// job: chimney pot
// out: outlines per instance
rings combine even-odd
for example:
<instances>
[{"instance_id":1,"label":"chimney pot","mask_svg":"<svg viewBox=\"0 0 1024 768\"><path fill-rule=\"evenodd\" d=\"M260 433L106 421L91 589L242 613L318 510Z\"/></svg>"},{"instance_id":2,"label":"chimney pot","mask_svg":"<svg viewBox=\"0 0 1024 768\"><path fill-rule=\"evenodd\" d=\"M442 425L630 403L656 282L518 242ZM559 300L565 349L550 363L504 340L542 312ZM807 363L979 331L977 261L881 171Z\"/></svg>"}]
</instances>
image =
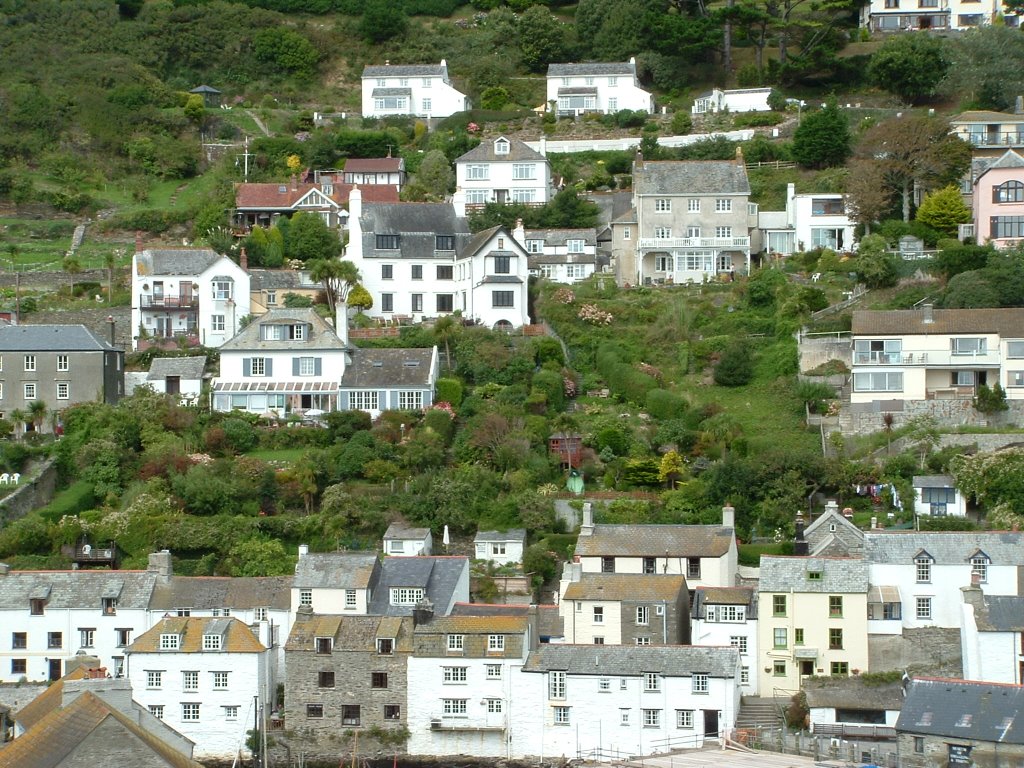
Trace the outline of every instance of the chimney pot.
<instances>
[{"instance_id":1,"label":"chimney pot","mask_svg":"<svg viewBox=\"0 0 1024 768\"><path fill-rule=\"evenodd\" d=\"M248 262L247 249L243 246L240 252L240 267L243 271L248 272Z\"/></svg>"},{"instance_id":2,"label":"chimney pot","mask_svg":"<svg viewBox=\"0 0 1024 768\"><path fill-rule=\"evenodd\" d=\"M735 508L728 502L722 507L722 526L726 528L735 528Z\"/></svg>"}]
</instances>

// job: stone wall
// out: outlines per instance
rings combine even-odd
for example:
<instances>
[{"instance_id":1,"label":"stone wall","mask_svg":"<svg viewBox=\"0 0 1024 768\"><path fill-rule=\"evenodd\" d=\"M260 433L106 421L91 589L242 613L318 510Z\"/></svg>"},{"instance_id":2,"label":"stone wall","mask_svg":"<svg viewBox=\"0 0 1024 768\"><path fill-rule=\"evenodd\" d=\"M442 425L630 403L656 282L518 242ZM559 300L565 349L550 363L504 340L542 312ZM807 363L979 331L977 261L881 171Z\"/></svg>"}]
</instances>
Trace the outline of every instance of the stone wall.
<instances>
[{"instance_id":1,"label":"stone wall","mask_svg":"<svg viewBox=\"0 0 1024 768\"><path fill-rule=\"evenodd\" d=\"M977 426L983 427L1016 426L1024 422L1024 401L1008 401L1008 411L995 414L983 414L974 409L971 398L920 400L915 401L899 400L865 404L844 407L840 422L844 434L866 434L879 431L883 428L882 413L892 413L894 429L899 428L915 417L927 416L933 418L940 427Z\"/></svg>"},{"instance_id":2,"label":"stone wall","mask_svg":"<svg viewBox=\"0 0 1024 768\"><path fill-rule=\"evenodd\" d=\"M0 683L0 704L9 707L15 714L48 688L48 683L25 682L27 683Z\"/></svg>"},{"instance_id":3,"label":"stone wall","mask_svg":"<svg viewBox=\"0 0 1024 768\"><path fill-rule=\"evenodd\" d=\"M0 500L0 528L22 517L32 510L47 504L52 500L55 493L57 472L54 459L50 459L42 465L37 475L34 471L31 479L25 480L10 493ZM12 486L0 486L0 494L6 489Z\"/></svg>"},{"instance_id":4,"label":"stone wall","mask_svg":"<svg viewBox=\"0 0 1024 768\"><path fill-rule=\"evenodd\" d=\"M1021 765L1024 761L1024 746L1017 744L983 742L965 738L958 738L953 734L946 736L925 735L920 737L920 752L915 750L915 735L902 733L898 735L898 749L902 768L931 768L950 765L950 745L962 745L969 748L971 765L977 768L998 768L1002 766Z\"/></svg>"},{"instance_id":5,"label":"stone wall","mask_svg":"<svg viewBox=\"0 0 1024 768\"><path fill-rule=\"evenodd\" d=\"M905 628L902 635L868 635L869 667L870 672L907 671L911 676L920 675L958 678L962 677L962 664L960 640L960 630L956 628L925 627L921 628Z\"/></svg>"},{"instance_id":6,"label":"stone wall","mask_svg":"<svg viewBox=\"0 0 1024 768\"><path fill-rule=\"evenodd\" d=\"M841 361L849 365L852 355L852 343L849 336L837 338L833 336L815 337L802 336L798 340L799 368L800 373L805 373L833 359Z\"/></svg>"}]
</instances>

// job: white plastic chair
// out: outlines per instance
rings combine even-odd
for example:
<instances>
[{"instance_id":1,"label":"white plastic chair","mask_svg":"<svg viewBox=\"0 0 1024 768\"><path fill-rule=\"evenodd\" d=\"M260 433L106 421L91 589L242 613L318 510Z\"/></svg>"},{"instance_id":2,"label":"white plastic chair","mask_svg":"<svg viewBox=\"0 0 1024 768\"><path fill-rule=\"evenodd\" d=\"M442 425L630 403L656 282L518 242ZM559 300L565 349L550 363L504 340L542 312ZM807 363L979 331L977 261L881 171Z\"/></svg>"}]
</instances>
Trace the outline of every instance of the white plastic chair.
<instances>
[{"instance_id":1,"label":"white plastic chair","mask_svg":"<svg viewBox=\"0 0 1024 768\"><path fill-rule=\"evenodd\" d=\"M15 485L19 484L20 480L20 476L21 477L19 473L13 473L11 476L11 483Z\"/></svg>"},{"instance_id":2,"label":"white plastic chair","mask_svg":"<svg viewBox=\"0 0 1024 768\"><path fill-rule=\"evenodd\" d=\"M0 474L0 485L8 485L10 477L8 473Z\"/></svg>"}]
</instances>

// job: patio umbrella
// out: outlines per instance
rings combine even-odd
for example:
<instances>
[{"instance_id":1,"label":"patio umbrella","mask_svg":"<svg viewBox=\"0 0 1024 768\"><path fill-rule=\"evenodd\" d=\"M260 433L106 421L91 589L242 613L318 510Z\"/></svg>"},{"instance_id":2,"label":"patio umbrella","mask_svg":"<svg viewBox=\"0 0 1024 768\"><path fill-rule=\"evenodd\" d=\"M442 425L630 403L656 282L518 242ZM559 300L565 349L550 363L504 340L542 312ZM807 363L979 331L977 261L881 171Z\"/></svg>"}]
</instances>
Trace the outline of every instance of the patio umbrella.
<instances>
[{"instance_id":1,"label":"patio umbrella","mask_svg":"<svg viewBox=\"0 0 1024 768\"><path fill-rule=\"evenodd\" d=\"M443 544L445 548L446 552L448 547L450 543L450 538L448 525L447 524L444 526L443 537Z\"/></svg>"}]
</instances>

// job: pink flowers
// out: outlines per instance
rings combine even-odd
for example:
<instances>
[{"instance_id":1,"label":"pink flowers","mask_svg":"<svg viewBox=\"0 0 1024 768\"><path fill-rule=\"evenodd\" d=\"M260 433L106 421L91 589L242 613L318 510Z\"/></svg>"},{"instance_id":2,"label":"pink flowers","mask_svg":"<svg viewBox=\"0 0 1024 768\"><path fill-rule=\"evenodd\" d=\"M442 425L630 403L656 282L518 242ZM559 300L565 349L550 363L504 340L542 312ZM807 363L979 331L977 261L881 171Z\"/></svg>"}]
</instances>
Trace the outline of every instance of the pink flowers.
<instances>
[{"instance_id":1,"label":"pink flowers","mask_svg":"<svg viewBox=\"0 0 1024 768\"><path fill-rule=\"evenodd\" d=\"M467 131L474 134L480 132L480 128L475 122L470 122L467 126Z\"/></svg>"},{"instance_id":2,"label":"pink flowers","mask_svg":"<svg viewBox=\"0 0 1024 768\"><path fill-rule=\"evenodd\" d=\"M611 313L601 310L594 304L583 304L577 315L579 319L594 325L610 325L614 318Z\"/></svg>"},{"instance_id":3,"label":"pink flowers","mask_svg":"<svg viewBox=\"0 0 1024 768\"><path fill-rule=\"evenodd\" d=\"M566 305L572 304L575 300L575 294L570 288L558 288L553 295L553 300L561 304Z\"/></svg>"},{"instance_id":4,"label":"pink flowers","mask_svg":"<svg viewBox=\"0 0 1024 768\"><path fill-rule=\"evenodd\" d=\"M454 409L450 403L444 401L440 401L431 406L431 410L439 410L448 414L449 418L454 419L456 416Z\"/></svg>"}]
</instances>

